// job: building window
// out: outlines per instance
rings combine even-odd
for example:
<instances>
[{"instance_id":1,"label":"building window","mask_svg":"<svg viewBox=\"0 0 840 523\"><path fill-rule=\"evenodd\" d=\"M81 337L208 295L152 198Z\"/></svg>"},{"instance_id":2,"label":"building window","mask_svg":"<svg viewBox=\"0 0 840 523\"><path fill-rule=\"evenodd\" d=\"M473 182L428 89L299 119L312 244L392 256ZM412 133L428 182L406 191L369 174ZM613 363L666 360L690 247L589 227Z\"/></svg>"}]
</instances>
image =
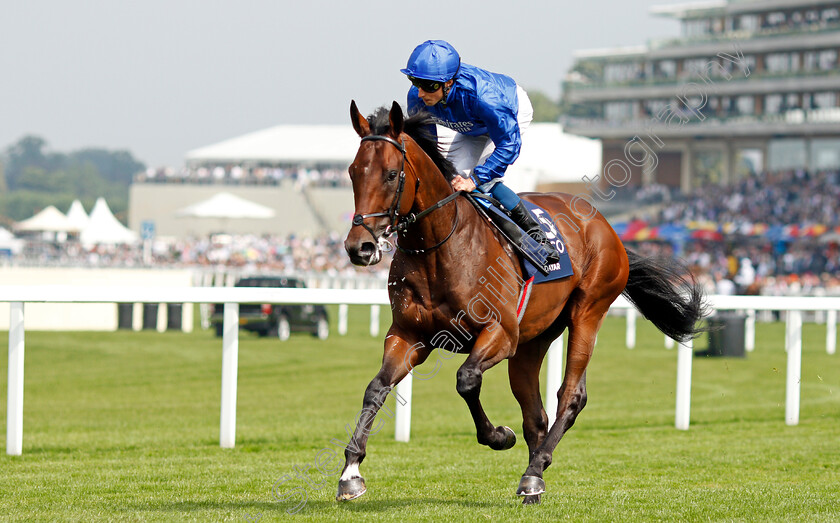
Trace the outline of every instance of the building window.
<instances>
[{"instance_id":1,"label":"building window","mask_svg":"<svg viewBox=\"0 0 840 523\"><path fill-rule=\"evenodd\" d=\"M810 71L817 68L818 59L817 61L818 53L815 51L808 51L803 54L803 70Z\"/></svg>"},{"instance_id":2,"label":"building window","mask_svg":"<svg viewBox=\"0 0 840 523\"><path fill-rule=\"evenodd\" d=\"M634 102L610 102L605 104L605 119L612 122L618 122L633 119L634 113Z\"/></svg>"},{"instance_id":3,"label":"building window","mask_svg":"<svg viewBox=\"0 0 840 523\"><path fill-rule=\"evenodd\" d=\"M819 92L813 94L812 99L812 107L819 109L828 108L832 108L837 106L837 94L834 92Z\"/></svg>"},{"instance_id":4,"label":"building window","mask_svg":"<svg viewBox=\"0 0 840 523\"><path fill-rule=\"evenodd\" d=\"M645 100L643 103L643 109L646 116L653 117L657 116L668 104L667 100L659 99L655 99L651 100Z\"/></svg>"},{"instance_id":5,"label":"building window","mask_svg":"<svg viewBox=\"0 0 840 523\"><path fill-rule=\"evenodd\" d=\"M665 78L674 78L676 75L676 60L661 60L657 65L658 72L657 76Z\"/></svg>"},{"instance_id":6,"label":"building window","mask_svg":"<svg viewBox=\"0 0 840 523\"><path fill-rule=\"evenodd\" d=\"M635 80L642 78L642 69L641 64L634 62L625 62L621 63L612 63L604 66L604 78L607 83L620 83Z\"/></svg>"},{"instance_id":7,"label":"building window","mask_svg":"<svg viewBox=\"0 0 840 523\"><path fill-rule=\"evenodd\" d=\"M819 69L824 71L834 69L836 65L837 61L837 51L833 49L827 49L819 52L818 59L818 65Z\"/></svg>"},{"instance_id":8,"label":"building window","mask_svg":"<svg viewBox=\"0 0 840 523\"><path fill-rule=\"evenodd\" d=\"M755 113L755 103L754 96L747 95L737 97L736 105L738 114L745 115L749 115Z\"/></svg>"},{"instance_id":9,"label":"building window","mask_svg":"<svg viewBox=\"0 0 840 523\"><path fill-rule=\"evenodd\" d=\"M743 15L737 19L737 29L748 31L756 31L759 26L759 19L757 15Z\"/></svg>"},{"instance_id":10,"label":"building window","mask_svg":"<svg viewBox=\"0 0 840 523\"><path fill-rule=\"evenodd\" d=\"M683 61L683 76L706 75L706 67L710 60L703 58L688 58Z\"/></svg>"},{"instance_id":11,"label":"building window","mask_svg":"<svg viewBox=\"0 0 840 523\"><path fill-rule=\"evenodd\" d=\"M684 35L689 38L698 37L706 35L710 32L710 19L698 19L696 20L686 20L683 25Z\"/></svg>"},{"instance_id":12,"label":"building window","mask_svg":"<svg viewBox=\"0 0 840 523\"><path fill-rule=\"evenodd\" d=\"M782 112L783 102L783 96L780 94L772 94L765 97L765 106L764 108L765 114L778 114Z\"/></svg>"},{"instance_id":13,"label":"building window","mask_svg":"<svg viewBox=\"0 0 840 523\"><path fill-rule=\"evenodd\" d=\"M770 53L765 56L765 67L768 72L775 73L780 73L794 71L798 71L800 63L799 54L795 52L791 53Z\"/></svg>"},{"instance_id":14,"label":"building window","mask_svg":"<svg viewBox=\"0 0 840 523\"><path fill-rule=\"evenodd\" d=\"M786 16L784 12L773 12L767 14L765 18L765 27L775 27L784 24L786 19Z\"/></svg>"}]
</instances>

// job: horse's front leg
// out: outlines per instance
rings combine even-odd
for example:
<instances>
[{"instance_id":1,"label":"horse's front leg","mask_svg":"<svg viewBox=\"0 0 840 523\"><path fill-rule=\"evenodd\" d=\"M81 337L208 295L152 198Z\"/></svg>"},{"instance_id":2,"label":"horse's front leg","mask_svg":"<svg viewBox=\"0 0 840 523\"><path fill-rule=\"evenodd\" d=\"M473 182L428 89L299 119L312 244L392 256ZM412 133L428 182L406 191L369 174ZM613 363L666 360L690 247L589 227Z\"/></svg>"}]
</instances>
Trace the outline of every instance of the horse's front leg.
<instances>
[{"instance_id":1,"label":"horse's front leg","mask_svg":"<svg viewBox=\"0 0 840 523\"><path fill-rule=\"evenodd\" d=\"M425 361L431 351L425 344L417 342L401 334L396 333L392 326L386 339L382 366L365 391L362 408L357 418L357 425L345 449L345 465L339 481L337 500L344 501L356 498L365 493L366 486L363 478L360 474L359 467L366 454L366 444L372 429L375 417L393 387L403 379L411 369Z\"/></svg>"},{"instance_id":2,"label":"horse's front leg","mask_svg":"<svg viewBox=\"0 0 840 523\"><path fill-rule=\"evenodd\" d=\"M480 402L480 392L484 372L511 355L514 343L509 334L498 325L491 331L486 329L478 336L473 350L457 372L457 391L465 401L473 418L476 428L478 442L495 450L506 450L513 447L516 441L515 433L507 426L494 426L487 417Z\"/></svg>"}]
</instances>

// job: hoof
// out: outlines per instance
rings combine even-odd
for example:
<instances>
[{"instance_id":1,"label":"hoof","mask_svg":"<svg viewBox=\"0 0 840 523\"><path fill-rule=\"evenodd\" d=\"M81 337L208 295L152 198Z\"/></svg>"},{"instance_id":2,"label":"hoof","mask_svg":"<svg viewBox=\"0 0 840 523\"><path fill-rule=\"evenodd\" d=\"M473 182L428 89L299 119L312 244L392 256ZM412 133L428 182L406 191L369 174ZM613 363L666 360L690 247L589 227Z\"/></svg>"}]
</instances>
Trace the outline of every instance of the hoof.
<instances>
[{"instance_id":1,"label":"hoof","mask_svg":"<svg viewBox=\"0 0 840 523\"><path fill-rule=\"evenodd\" d=\"M363 478L358 477L345 480L340 480L339 483L338 492L336 498L337 501L348 501L359 497L366 492L366 486Z\"/></svg>"},{"instance_id":2,"label":"hoof","mask_svg":"<svg viewBox=\"0 0 840 523\"><path fill-rule=\"evenodd\" d=\"M500 451L503 450L507 450L511 448L515 445L516 441L516 436L513 430L506 426L501 427L504 433L504 441L499 445L488 445L494 450Z\"/></svg>"},{"instance_id":3,"label":"hoof","mask_svg":"<svg viewBox=\"0 0 840 523\"><path fill-rule=\"evenodd\" d=\"M510 427L504 426L503 428L505 432L506 438L504 444L500 450L507 450L515 446L516 441L516 437L515 433Z\"/></svg>"},{"instance_id":4,"label":"hoof","mask_svg":"<svg viewBox=\"0 0 840 523\"><path fill-rule=\"evenodd\" d=\"M537 494L539 495L528 495L523 497L523 505L534 504L540 504L541 502L541 495Z\"/></svg>"},{"instance_id":5,"label":"hoof","mask_svg":"<svg viewBox=\"0 0 840 523\"><path fill-rule=\"evenodd\" d=\"M517 496L527 496L525 497L535 496L539 497L539 495L545 492L545 483L542 478L534 476L523 476L519 484L517 491Z\"/></svg>"}]
</instances>

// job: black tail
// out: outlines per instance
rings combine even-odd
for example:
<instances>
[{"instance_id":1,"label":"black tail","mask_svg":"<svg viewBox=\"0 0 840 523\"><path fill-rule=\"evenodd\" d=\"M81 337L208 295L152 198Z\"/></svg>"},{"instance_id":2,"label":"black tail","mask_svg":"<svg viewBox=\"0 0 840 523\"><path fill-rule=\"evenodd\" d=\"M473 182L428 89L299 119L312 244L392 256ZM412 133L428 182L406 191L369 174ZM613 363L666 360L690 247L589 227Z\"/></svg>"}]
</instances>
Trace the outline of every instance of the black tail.
<instances>
[{"instance_id":1,"label":"black tail","mask_svg":"<svg viewBox=\"0 0 840 523\"><path fill-rule=\"evenodd\" d=\"M673 259L661 257L655 258L644 258L627 249L630 270L628 282L623 294L642 314L667 336L680 342L688 341L701 333L703 329L697 326L698 321L705 313L704 299L702 290L684 266Z\"/></svg>"}]
</instances>

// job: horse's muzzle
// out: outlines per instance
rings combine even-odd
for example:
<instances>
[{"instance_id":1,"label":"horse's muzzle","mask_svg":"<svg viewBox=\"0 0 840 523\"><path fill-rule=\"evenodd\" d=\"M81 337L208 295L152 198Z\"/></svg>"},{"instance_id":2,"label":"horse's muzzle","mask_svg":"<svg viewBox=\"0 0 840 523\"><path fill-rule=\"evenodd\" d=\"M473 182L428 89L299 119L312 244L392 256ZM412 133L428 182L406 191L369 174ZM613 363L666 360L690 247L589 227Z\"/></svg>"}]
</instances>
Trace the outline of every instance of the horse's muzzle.
<instances>
[{"instance_id":1,"label":"horse's muzzle","mask_svg":"<svg viewBox=\"0 0 840 523\"><path fill-rule=\"evenodd\" d=\"M345 248L352 263L359 266L368 266L377 264L382 258L382 252L379 248L373 241L355 242L350 243L349 238L345 243Z\"/></svg>"}]
</instances>

